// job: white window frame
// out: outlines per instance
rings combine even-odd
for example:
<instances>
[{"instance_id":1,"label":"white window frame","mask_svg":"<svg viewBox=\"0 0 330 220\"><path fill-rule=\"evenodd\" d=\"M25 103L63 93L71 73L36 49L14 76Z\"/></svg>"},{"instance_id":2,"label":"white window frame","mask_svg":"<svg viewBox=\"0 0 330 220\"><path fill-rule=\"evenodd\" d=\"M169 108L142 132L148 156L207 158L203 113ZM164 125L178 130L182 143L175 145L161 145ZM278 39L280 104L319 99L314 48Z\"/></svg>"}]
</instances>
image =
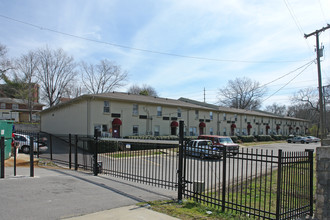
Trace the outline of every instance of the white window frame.
<instances>
[{"instance_id":1,"label":"white window frame","mask_svg":"<svg viewBox=\"0 0 330 220\"><path fill-rule=\"evenodd\" d=\"M157 106L157 116L162 116L162 106Z\"/></svg>"},{"instance_id":2,"label":"white window frame","mask_svg":"<svg viewBox=\"0 0 330 220\"><path fill-rule=\"evenodd\" d=\"M137 125L133 125L132 129L133 127L133 134L133 135L137 135L138 137L139 133L139 126ZM135 131L136 129L136 132L134 132Z\"/></svg>"},{"instance_id":3,"label":"white window frame","mask_svg":"<svg viewBox=\"0 0 330 220\"><path fill-rule=\"evenodd\" d=\"M104 113L110 113L110 102L108 101L104 101L103 112Z\"/></svg>"},{"instance_id":4,"label":"white window frame","mask_svg":"<svg viewBox=\"0 0 330 220\"><path fill-rule=\"evenodd\" d=\"M210 111L210 120L213 120L213 113L214 112Z\"/></svg>"},{"instance_id":5,"label":"white window frame","mask_svg":"<svg viewBox=\"0 0 330 220\"><path fill-rule=\"evenodd\" d=\"M139 108L138 104L133 104L133 109L132 114L133 116L137 116L139 113Z\"/></svg>"}]
</instances>

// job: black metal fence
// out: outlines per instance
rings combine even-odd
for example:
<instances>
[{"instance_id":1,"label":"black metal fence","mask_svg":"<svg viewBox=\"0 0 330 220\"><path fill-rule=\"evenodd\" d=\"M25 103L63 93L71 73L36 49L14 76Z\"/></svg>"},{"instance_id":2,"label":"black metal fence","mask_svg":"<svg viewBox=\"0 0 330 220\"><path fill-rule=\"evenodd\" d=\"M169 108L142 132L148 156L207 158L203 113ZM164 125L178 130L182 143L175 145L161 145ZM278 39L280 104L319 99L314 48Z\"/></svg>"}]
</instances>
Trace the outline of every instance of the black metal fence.
<instances>
[{"instance_id":1,"label":"black metal fence","mask_svg":"<svg viewBox=\"0 0 330 220\"><path fill-rule=\"evenodd\" d=\"M262 150L241 149L238 153L226 152L205 152L205 149L193 149L185 145L180 138L180 145L163 142L131 141L98 140L90 137L73 135L52 135L41 133L37 135L20 131L16 131L22 134L27 134L47 143L48 151L35 153L42 158L47 158L75 169L82 169L91 171L96 175L100 173L126 179L132 181L178 190L178 198L182 200L182 196L223 210L230 210L253 217L265 219L292 219L306 215L313 215L313 151L299 152L289 152Z\"/></svg>"},{"instance_id":2,"label":"black metal fence","mask_svg":"<svg viewBox=\"0 0 330 220\"><path fill-rule=\"evenodd\" d=\"M309 215L313 215L313 151L299 152L283 152L280 149L276 154L272 151L247 149L240 150L238 154L234 155L223 150L221 159L215 159L210 156L216 155L215 151L207 154L211 157L203 159L191 156L201 151L201 149L183 148L183 195L187 198L224 210L231 210L234 212L264 219L293 219L302 216Z\"/></svg>"}]
</instances>

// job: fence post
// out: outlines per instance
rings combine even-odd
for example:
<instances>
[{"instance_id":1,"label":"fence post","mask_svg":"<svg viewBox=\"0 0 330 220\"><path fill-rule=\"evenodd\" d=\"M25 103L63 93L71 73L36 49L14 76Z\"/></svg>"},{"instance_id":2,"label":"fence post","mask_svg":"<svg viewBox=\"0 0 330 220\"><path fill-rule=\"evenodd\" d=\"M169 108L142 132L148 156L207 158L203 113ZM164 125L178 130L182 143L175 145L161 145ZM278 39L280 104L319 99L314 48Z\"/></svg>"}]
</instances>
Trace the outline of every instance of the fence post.
<instances>
[{"instance_id":1,"label":"fence post","mask_svg":"<svg viewBox=\"0 0 330 220\"><path fill-rule=\"evenodd\" d=\"M53 160L53 155L52 142L52 135L50 134L49 138L50 152L50 160Z\"/></svg>"},{"instance_id":2,"label":"fence post","mask_svg":"<svg viewBox=\"0 0 330 220\"><path fill-rule=\"evenodd\" d=\"M226 199L225 201L226 191L226 168L227 164L226 166L227 161L226 163L227 154L226 147L224 147L223 152L223 170L222 174L223 172L222 185L222 212L226 211L225 210L225 203Z\"/></svg>"},{"instance_id":3,"label":"fence post","mask_svg":"<svg viewBox=\"0 0 330 220\"><path fill-rule=\"evenodd\" d=\"M97 159L98 149L98 137L96 134L94 137L94 144L95 144L93 157L94 161L93 168L93 172L94 176L97 176L98 174L98 163Z\"/></svg>"},{"instance_id":4,"label":"fence post","mask_svg":"<svg viewBox=\"0 0 330 220\"><path fill-rule=\"evenodd\" d=\"M18 149L15 143L16 142L12 142L14 146L14 176L16 176L16 166L17 160L16 162L17 156L17 149ZM14 141L13 139L12 141Z\"/></svg>"},{"instance_id":5,"label":"fence post","mask_svg":"<svg viewBox=\"0 0 330 220\"><path fill-rule=\"evenodd\" d=\"M78 135L75 135L75 170L78 170Z\"/></svg>"},{"instance_id":6,"label":"fence post","mask_svg":"<svg viewBox=\"0 0 330 220\"><path fill-rule=\"evenodd\" d=\"M308 152L309 163L310 171L310 190L309 188L310 192L310 216L313 216L313 178L314 174L312 173L314 173L313 168L314 170L313 165L314 165L313 162L313 154L314 150L312 149L307 149L304 151Z\"/></svg>"},{"instance_id":7,"label":"fence post","mask_svg":"<svg viewBox=\"0 0 330 220\"><path fill-rule=\"evenodd\" d=\"M37 134L37 138L36 142L38 143L37 146L38 146L37 149L37 158L39 158L39 143L40 139L39 132Z\"/></svg>"},{"instance_id":8,"label":"fence post","mask_svg":"<svg viewBox=\"0 0 330 220\"><path fill-rule=\"evenodd\" d=\"M183 151L183 147L184 125L184 121L180 120L179 123L179 157L178 172L177 170L178 176L178 201L180 202L182 201L183 187Z\"/></svg>"},{"instance_id":9,"label":"fence post","mask_svg":"<svg viewBox=\"0 0 330 220\"><path fill-rule=\"evenodd\" d=\"M31 135L30 138L30 177L34 177L34 139Z\"/></svg>"},{"instance_id":10,"label":"fence post","mask_svg":"<svg viewBox=\"0 0 330 220\"><path fill-rule=\"evenodd\" d=\"M72 157L71 158L72 150L72 144L71 140L72 142L71 138L71 134L69 134L69 169L71 169Z\"/></svg>"},{"instance_id":11,"label":"fence post","mask_svg":"<svg viewBox=\"0 0 330 220\"><path fill-rule=\"evenodd\" d=\"M276 206L276 218L277 220L280 219L281 203L282 185L282 151L280 148L278 151L278 167L277 184L277 189Z\"/></svg>"},{"instance_id":12,"label":"fence post","mask_svg":"<svg viewBox=\"0 0 330 220\"><path fill-rule=\"evenodd\" d=\"M1 160L0 158L1 162L1 178L4 178L5 168L5 145L4 138L2 135L0 143L1 147Z\"/></svg>"}]
</instances>

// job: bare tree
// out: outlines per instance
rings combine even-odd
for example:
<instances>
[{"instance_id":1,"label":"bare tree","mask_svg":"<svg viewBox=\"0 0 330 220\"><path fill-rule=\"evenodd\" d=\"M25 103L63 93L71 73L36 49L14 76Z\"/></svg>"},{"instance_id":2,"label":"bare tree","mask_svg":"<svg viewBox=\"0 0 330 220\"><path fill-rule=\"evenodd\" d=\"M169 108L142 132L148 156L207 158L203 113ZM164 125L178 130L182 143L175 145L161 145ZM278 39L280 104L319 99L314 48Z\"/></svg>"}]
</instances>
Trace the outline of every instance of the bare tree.
<instances>
[{"instance_id":1,"label":"bare tree","mask_svg":"<svg viewBox=\"0 0 330 220\"><path fill-rule=\"evenodd\" d=\"M288 116L294 117L301 118L308 120L313 124L317 124L319 129L320 124L319 123L320 112L319 105L319 101L318 90L313 88L305 88L307 89L302 89L295 93L291 99L292 104L293 105L288 108Z\"/></svg>"},{"instance_id":2,"label":"bare tree","mask_svg":"<svg viewBox=\"0 0 330 220\"><path fill-rule=\"evenodd\" d=\"M110 92L119 87L124 85L128 75L127 71L122 71L120 66L108 60L104 59L99 62L100 63L95 65L93 64L88 64L84 62L81 63L81 67L83 74L82 80L83 84L88 92L93 94L106 93Z\"/></svg>"},{"instance_id":3,"label":"bare tree","mask_svg":"<svg viewBox=\"0 0 330 220\"><path fill-rule=\"evenodd\" d=\"M23 99L27 101L30 118L30 122L32 119L32 114L34 106L34 104L38 102L38 85L37 70L39 62L39 59L36 53L36 52L31 51L26 54L21 56L20 58L16 60L15 65L15 74L20 86L20 88L17 92L16 98L17 97Z\"/></svg>"},{"instance_id":4,"label":"bare tree","mask_svg":"<svg viewBox=\"0 0 330 220\"><path fill-rule=\"evenodd\" d=\"M73 81L76 75L75 67L76 67L73 57L67 55L62 49L52 50L48 48L38 50L37 52L39 61L39 64L37 70L38 74L38 78L40 83L43 94L43 98L47 103L50 107L54 105L58 104L64 93L68 88L69 84Z\"/></svg>"},{"instance_id":5,"label":"bare tree","mask_svg":"<svg viewBox=\"0 0 330 220\"><path fill-rule=\"evenodd\" d=\"M286 115L286 106L284 105L280 105L276 103L274 103L271 105L266 106L265 111L272 113L276 115L280 115L282 116Z\"/></svg>"},{"instance_id":6,"label":"bare tree","mask_svg":"<svg viewBox=\"0 0 330 220\"><path fill-rule=\"evenodd\" d=\"M2 79L6 78L5 74L8 70L12 69L11 63L7 57L7 55L6 57L8 51L7 50L6 46L1 44L0 45L0 76Z\"/></svg>"},{"instance_id":7,"label":"bare tree","mask_svg":"<svg viewBox=\"0 0 330 220\"><path fill-rule=\"evenodd\" d=\"M145 84L141 86L141 87L135 84L130 87L129 88L127 92L132 94L136 94L150 96L158 97L158 95L156 91L153 87L150 86Z\"/></svg>"},{"instance_id":8,"label":"bare tree","mask_svg":"<svg viewBox=\"0 0 330 220\"><path fill-rule=\"evenodd\" d=\"M265 87L261 87L259 82L253 81L248 78L245 77L241 78L237 78L234 80L229 80L227 85L225 88L219 89L219 96L220 96L219 100L223 105L234 108L245 109L259 109L261 105L261 99L266 91Z\"/></svg>"}]
</instances>

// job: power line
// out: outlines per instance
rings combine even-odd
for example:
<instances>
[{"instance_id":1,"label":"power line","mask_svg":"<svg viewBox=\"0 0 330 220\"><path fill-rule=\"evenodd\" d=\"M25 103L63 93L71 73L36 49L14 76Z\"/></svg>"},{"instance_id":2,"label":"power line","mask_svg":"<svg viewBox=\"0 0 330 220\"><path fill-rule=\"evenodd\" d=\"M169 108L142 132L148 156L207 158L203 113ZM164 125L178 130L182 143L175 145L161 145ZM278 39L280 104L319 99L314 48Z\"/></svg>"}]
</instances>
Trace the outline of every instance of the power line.
<instances>
[{"instance_id":1,"label":"power line","mask_svg":"<svg viewBox=\"0 0 330 220\"><path fill-rule=\"evenodd\" d=\"M283 0L291 16L299 31L301 35L304 35L304 32L297 18L294 13L293 9L290 8L289 2L286 1L288 0ZM306 44L310 51L311 50L312 52L312 49L307 40L305 40Z\"/></svg>"},{"instance_id":2,"label":"power line","mask_svg":"<svg viewBox=\"0 0 330 220\"><path fill-rule=\"evenodd\" d=\"M280 88L272 94L265 99L260 102L262 103L264 102L273 96L281 90L290 83L296 78L304 72L313 62L310 62L308 66L307 66L299 73L293 78Z\"/></svg>"},{"instance_id":3,"label":"power line","mask_svg":"<svg viewBox=\"0 0 330 220\"><path fill-rule=\"evenodd\" d=\"M191 56L179 54L165 52L153 50L138 48L133 47L125 45L119 44L103 41L93 39L67 33L45 27L44 27L27 22L16 19L3 15L0 14L0 17L19 23L39 29L43 31L47 31L58 34L68 36L70 37L79 39L96 43L103 44L111 46L143 52L162 55L178 57L192 59L203 60L221 62L245 63L284 63L301 62L302 60L280 61L259 61L245 60L223 59L211 58L195 56Z\"/></svg>"}]
</instances>

